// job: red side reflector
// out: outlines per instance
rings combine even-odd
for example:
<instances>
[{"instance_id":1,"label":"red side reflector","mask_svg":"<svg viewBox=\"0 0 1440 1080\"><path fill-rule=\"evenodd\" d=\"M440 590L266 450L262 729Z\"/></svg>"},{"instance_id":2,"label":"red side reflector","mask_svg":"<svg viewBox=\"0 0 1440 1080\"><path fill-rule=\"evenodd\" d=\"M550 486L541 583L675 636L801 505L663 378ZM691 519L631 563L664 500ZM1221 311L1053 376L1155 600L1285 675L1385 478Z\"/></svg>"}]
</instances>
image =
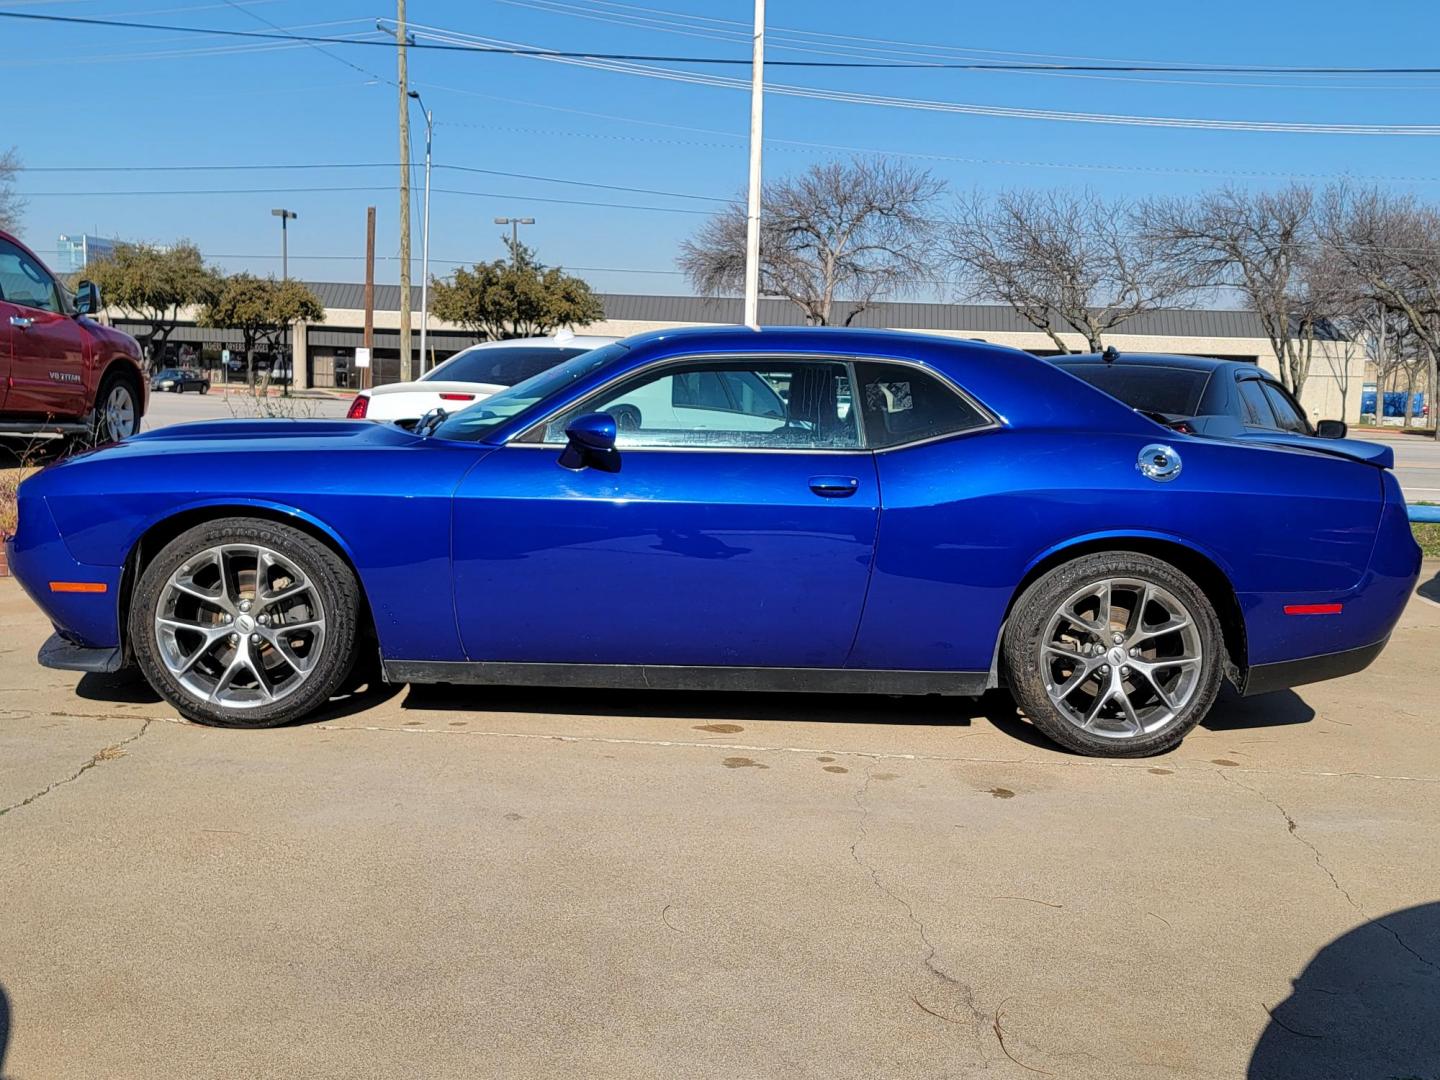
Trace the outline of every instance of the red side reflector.
<instances>
[{"instance_id":1,"label":"red side reflector","mask_svg":"<svg viewBox=\"0 0 1440 1080\"><path fill-rule=\"evenodd\" d=\"M368 412L369 396L362 394L356 397L347 411L346 418L351 419L361 419L366 418Z\"/></svg>"},{"instance_id":2,"label":"red side reflector","mask_svg":"<svg viewBox=\"0 0 1440 1080\"><path fill-rule=\"evenodd\" d=\"M49 590L55 593L107 593L108 585L103 582L71 582L53 581L49 583Z\"/></svg>"},{"instance_id":3,"label":"red side reflector","mask_svg":"<svg viewBox=\"0 0 1440 1080\"><path fill-rule=\"evenodd\" d=\"M1286 605L1283 610L1286 615L1332 615L1342 613L1343 605L1339 603L1331 603L1329 604L1314 604Z\"/></svg>"},{"instance_id":4,"label":"red side reflector","mask_svg":"<svg viewBox=\"0 0 1440 1080\"><path fill-rule=\"evenodd\" d=\"M476 395L465 393L442 393L438 396L443 400L452 401L473 401Z\"/></svg>"}]
</instances>

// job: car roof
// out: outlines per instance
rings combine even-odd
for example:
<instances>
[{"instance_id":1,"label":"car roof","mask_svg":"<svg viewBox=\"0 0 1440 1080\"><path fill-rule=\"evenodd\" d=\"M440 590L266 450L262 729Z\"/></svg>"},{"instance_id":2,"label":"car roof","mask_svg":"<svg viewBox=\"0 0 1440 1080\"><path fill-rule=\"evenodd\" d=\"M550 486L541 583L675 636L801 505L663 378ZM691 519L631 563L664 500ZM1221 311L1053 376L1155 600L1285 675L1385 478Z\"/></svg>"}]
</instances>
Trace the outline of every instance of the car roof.
<instances>
[{"instance_id":1,"label":"car roof","mask_svg":"<svg viewBox=\"0 0 1440 1080\"><path fill-rule=\"evenodd\" d=\"M1117 352L1113 360L1106 360L1102 353L1059 355L1045 358L1061 367L1069 366L1103 364L1109 366L1163 367L1210 372L1225 370L1235 371L1243 369L1273 380L1273 376L1255 363L1247 361L1188 355L1153 353Z\"/></svg>"}]
</instances>

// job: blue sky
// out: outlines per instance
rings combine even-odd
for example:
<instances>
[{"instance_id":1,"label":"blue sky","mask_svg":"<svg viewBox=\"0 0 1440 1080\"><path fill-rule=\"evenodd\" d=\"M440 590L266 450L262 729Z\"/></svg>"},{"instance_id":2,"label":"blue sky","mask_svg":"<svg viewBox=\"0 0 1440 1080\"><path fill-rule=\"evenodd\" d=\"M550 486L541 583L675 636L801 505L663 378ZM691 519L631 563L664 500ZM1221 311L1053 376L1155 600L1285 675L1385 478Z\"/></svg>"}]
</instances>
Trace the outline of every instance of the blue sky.
<instances>
[{"instance_id":1,"label":"blue sky","mask_svg":"<svg viewBox=\"0 0 1440 1080\"><path fill-rule=\"evenodd\" d=\"M151 172L29 172L18 185L30 196L21 232L45 253L61 232L89 231L160 242L188 236L225 269L279 273L277 206L300 213L290 232L291 275L316 280L361 280L365 206L378 206L379 281L397 278L398 214L394 167L177 171L170 167L393 163L398 159L393 51L376 48L313 48L160 32L0 21L8 104L0 112L0 149L13 145L32 168L163 166ZM432 228L432 270L503 254L494 215L536 217L524 235L546 262L578 268L599 290L688 292L673 263L678 243L703 220L701 213L742 188L746 171L748 93L518 57L412 50L409 77L435 115L435 162ZM1022 186L1089 187L1108 194L1184 193L1229 182L1257 187L1348 174L1440 199L1440 143L1437 138L1177 129L958 114L769 95L765 173L772 177L857 149L908 154L959 190ZM1102 5L1040 0L1019 5L917 0L770 0L771 59L914 58L922 53L1005 61L1029 54L1144 61L1274 65L1434 65L1440 6L1420 3L1216 2L1201 6L1118 0ZM1440 121L1440 75L1351 79L1334 76L1096 77L955 71L770 69L768 82L938 102L1126 115L1331 124L1428 124ZM745 27L753 9L745 0L409 0L409 17L427 41L460 33L564 50L746 56ZM375 19L395 16L390 0L0 0L0 10L265 31L273 24L299 32L376 39ZM586 186L461 171L453 166L583 181ZM214 191L225 194L120 195L121 191ZM748 69L702 69L724 77L748 79ZM416 160L423 154L423 129L414 111ZM417 182L415 256L420 254Z\"/></svg>"}]
</instances>

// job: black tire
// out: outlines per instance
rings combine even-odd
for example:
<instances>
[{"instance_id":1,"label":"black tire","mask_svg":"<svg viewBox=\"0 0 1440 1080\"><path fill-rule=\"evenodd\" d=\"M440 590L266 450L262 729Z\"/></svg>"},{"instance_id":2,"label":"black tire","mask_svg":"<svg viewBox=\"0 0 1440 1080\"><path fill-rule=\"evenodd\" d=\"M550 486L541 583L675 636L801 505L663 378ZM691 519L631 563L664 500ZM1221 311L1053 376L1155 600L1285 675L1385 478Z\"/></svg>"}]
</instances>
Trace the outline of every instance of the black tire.
<instances>
[{"instance_id":1,"label":"black tire","mask_svg":"<svg viewBox=\"0 0 1440 1080\"><path fill-rule=\"evenodd\" d=\"M130 430L119 437L126 438L139 432L142 420L142 396L137 383L122 371L112 371L103 378L94 405L94 412L91 430L91 440L96 445L119 440L110 432L107 420L107 404L116 390L123 390L129 397L132 419Z\"/></svg>"},{"instance_id":2,"label":"black tire","mask_svg":"<svg viewBox=\"0 0 1440 1080\"><path fill-rule=\"evenodd\" d=\"M1005 668L1014 698L1035 726L1053 741L1082 755L1102 757L1143 757L1171 751L1207 715L1216 698L1225 669L1226 653L1222 629L1210 601L1191 579L1166 562L1139 553L1122 551L1087 555L1053 569L1033 583L1018 600L1007 623L1003 644ZM1122 737L1099 735L1083 729L1052 701L1048 688L1055 676L1044 659L1045 636L1051 621L1068 599L1097 583L1118 578L1147 583L1167 591L1187 609L1196 631L1201 660L1189 698L1162 726Z\"/></svg>"},{"instance_id":3,"label":"black tire","mask_svg":"<svg viewBox=\"0 0 1440 1080\"><path fill-rule=\"evenodd\" d=\"M247 518L223 518L194 527L167 544L143 572L133 594L129 616L129 638L132 654L152 687L186 718L208 725L247 728L270 728L299 719L325 704L348 675L355 661L360 600L359 585L349 567L330 548L303 532L268 520ZM162 661L154 619L171 575L204 551L225 544L254 544L269 548L295 564L315 588L325 615L325 634L314 667L294 691L272 703L234 709L200 698L182 685Z\"/></svg>"}]
</instances>

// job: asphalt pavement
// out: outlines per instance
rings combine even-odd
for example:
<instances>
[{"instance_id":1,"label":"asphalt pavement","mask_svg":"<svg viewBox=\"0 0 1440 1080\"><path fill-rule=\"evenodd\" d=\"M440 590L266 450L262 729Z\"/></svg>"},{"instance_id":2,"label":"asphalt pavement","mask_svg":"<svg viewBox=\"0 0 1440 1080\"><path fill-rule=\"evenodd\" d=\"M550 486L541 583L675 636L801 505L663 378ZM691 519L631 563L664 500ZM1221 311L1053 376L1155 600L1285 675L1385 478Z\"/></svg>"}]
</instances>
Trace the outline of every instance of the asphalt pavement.
<instances>
[{"instance_id":1,"label":"asphalt pavement","mask_svg":"<svg viewBox=\"0 0 1440 1080\"><path fill-rule=\"evenodd\" d=\"M229 731L184 724L137 679L43 671L33 657L50 628L11 580L0 580L0 866L5 866L0 971L12 1032L0 1072L17 1078L524 1077L644 1080L1030 1077L1296 1080L1435 1076L1440 1056L1440 711L1436 707L1440 564L1432 563L1389 648L1365 674L1258 699L1227 698L1177 752L1144 761L1093 761L1061 753L1039 739L1003 693L976 701L381 687L338 698L319 720L275 731Z\"/></svg>"}]
</instances>

